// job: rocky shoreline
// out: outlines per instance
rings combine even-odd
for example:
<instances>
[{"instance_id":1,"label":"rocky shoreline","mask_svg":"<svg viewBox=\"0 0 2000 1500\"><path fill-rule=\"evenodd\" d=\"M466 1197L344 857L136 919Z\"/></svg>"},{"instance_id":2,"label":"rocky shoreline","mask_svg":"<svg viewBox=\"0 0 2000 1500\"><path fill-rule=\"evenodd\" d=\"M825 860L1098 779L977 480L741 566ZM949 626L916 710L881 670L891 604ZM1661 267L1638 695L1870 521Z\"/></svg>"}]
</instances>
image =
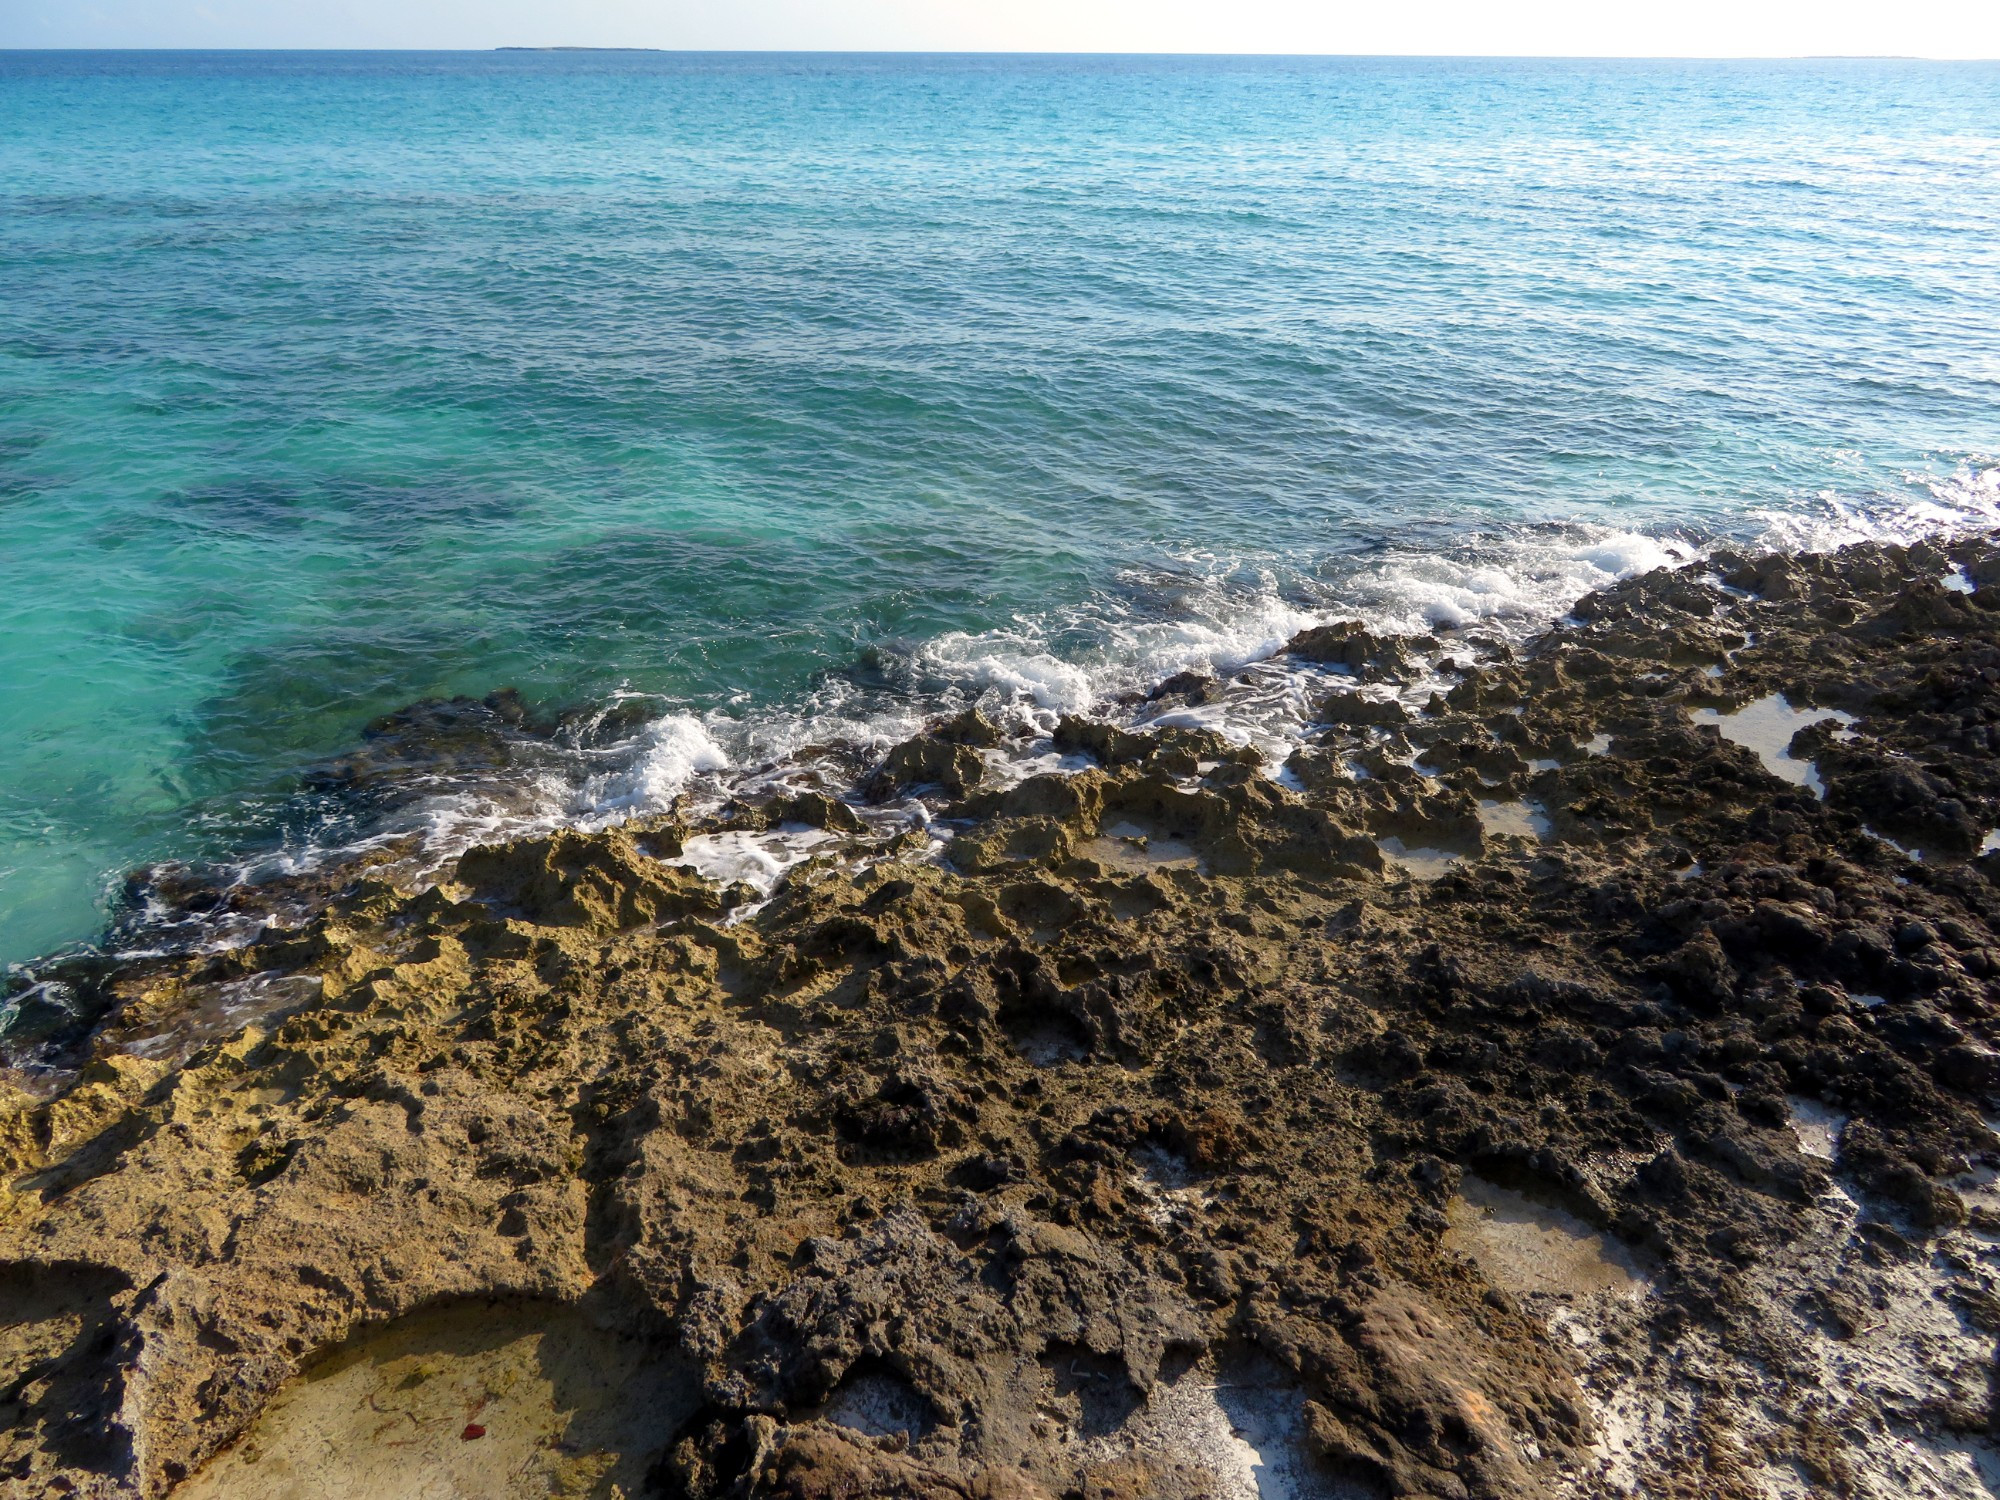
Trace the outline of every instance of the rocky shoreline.
<instances>
[{"instance_id":1,"label":"rocky shoreline","mask_svg":"<svg viewBox=\"0 0 2000 1500\"><path fill-rule=\"evenodd\" d=\"M895 748L850 801L815 793L475 849L421 892L365 869L320 882L307 920L227 951L78 965L83 1010L17 1017L13 1039L68 1070L1 1091L0 1492L25 1496L594 1495L1190 1500L1290 1497L1978 1496L1998 1482L2000 957L2000 545L1988 538L1817 555L1713 558L1596 593L1524 650L1322 626L1288 648L1340 680L1280 776L1210 731L1063 720L1054 746L1085 769L1016 779L995 768L993 725L968 713ZM799 853L771 892L706 879L698 850L780 831ZM885 840L870 830L867 802L916 797L930 827Z\"/></svg>"}]
</instances>

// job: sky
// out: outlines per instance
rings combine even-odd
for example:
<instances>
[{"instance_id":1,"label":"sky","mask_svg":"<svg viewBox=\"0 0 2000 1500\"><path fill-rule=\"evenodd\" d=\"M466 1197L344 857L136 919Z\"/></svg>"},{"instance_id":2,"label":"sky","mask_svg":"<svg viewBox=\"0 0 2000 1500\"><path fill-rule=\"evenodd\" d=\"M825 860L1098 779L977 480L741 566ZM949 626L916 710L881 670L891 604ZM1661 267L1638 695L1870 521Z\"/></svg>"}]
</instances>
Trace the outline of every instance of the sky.
<instances>
[{"instance_id":1,"label":"sky","mask_svg":"<svg viewBox=\"0 0 2000 1500\"><path fill-rule=\"evenodd\" d=\"M1588 0L728 0L176 0L0 0L0 47L245 47L484 48L502 45L614 45L690 49L905 50L1633 56L1911 55L2000 58L2000 0L1671 0L1667 4Z\"/></svg>"}]
</instances>

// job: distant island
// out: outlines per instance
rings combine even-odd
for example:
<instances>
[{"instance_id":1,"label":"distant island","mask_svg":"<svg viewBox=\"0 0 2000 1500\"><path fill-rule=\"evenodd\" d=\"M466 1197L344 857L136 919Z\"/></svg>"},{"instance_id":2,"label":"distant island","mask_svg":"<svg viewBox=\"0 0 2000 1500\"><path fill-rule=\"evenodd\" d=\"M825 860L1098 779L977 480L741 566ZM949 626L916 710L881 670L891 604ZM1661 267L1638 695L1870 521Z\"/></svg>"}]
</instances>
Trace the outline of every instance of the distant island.
<instances>
[{"instance_id":1,"label":"distant island","mask_svg":"<svg viewBox=\"0 0 2000 1500\"><path fill-rule=\"evenodd\" d=\"M664 49L644 47L610 47L567 45L556 46L503 46L493 49L499 51L564 52L657 52Z\"/></svg>"}]
</instances>

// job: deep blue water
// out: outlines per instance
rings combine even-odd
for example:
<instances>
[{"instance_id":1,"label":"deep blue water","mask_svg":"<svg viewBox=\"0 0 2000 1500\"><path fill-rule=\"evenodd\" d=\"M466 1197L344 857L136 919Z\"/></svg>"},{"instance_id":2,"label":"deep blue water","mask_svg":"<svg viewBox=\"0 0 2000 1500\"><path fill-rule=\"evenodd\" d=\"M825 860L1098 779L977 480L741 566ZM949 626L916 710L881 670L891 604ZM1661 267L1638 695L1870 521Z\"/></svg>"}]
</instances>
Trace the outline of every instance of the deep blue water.
<instances>
[{"instance_id":1,"label":"deep blue water","mask_svg":"<svg viewBox=\"0 0 2000 1500\"><path fill-rule=\"evenodd\" d=\"M1394 621L1489 618L1524 630L1597 581L1715 537L1818 541L1991 517L2000 503L2000 65L1914 63L1748 64L607 54L12 54L0 54L0 960L90 937L120 874L139 862L365 834L296 793L303 770L351 745L371 717L427 696L513 688L550 710L643 693L663 718L621 770L600 759L534 790L536 816L652 805L704 767L757 762L812 736L884 734L936 703L982 693L1074 707L1171 669L1252 658L1306 616L1359 608Z\"/></svg>"}]
</instances>

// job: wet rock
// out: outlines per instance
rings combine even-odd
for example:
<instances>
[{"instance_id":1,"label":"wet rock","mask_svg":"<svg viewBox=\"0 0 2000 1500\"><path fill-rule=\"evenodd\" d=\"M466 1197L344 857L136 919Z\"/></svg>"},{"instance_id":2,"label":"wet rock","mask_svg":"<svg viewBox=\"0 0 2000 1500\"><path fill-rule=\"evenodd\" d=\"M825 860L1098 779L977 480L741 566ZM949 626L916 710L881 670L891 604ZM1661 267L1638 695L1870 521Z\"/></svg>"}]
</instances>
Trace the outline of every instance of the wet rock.
<instances>
[{"instance_id":1,"label":"wet rock","mask_svg":"<svg viewBox=\"0 0 2000 1500\"><path fill-rule=\"evenodd\" d=\"M948 797L963 797L985 777L986 764L972 745L924 734L894 746L881 765L864 783L864 793L874 800L884 800L921 787L936 788Z\"/></svg>"},{"instance_id":2,"label":"wet rock","mask_svg":"<svg viewBox=\"0 0 2000 1500\"><path fill-rule=\"evenodd\" d=\"M1975 853L1986 830L1950 782L1926 769L1906 763L1890 762L1842 775L1828 786L1828 800L1853 811L1877 829L1921 848L1962 858Z\"/></svg>"},{"instance_id":3,"label":"wet rock","mask_svg":"<svg viewBox=\"0 0 2000 1500\"><path fill-rule=\"evenodd\" d=\"M1002 732L975 706L930 727L929 733L931 737L949 744L963 745L975 748L994 748L1002 742Z\"/></svg>"},{"instance_id":4,"label":"wet rock","mask_svg":"<svg viewBox=\"0 0 2000 1500\"><path fill-rule=\"evenodd\" d=\"M1145 694L1143 701L1150 704L1168 702L1173 702L1192 707L1214 702L1220 697L1220 685L1213 676L1190 671L1183 671L1166 678Z\"/></svg>"},{"instance_id":5,"label":"wet rock","mask_svg":"<svg viewBox=\"0 0 2000 1500\"><path fill-rule=\"evenodd\" d=\"M537 923L584 927L631 928L689 914L720 915L725 899L692 873L669 868L643 854L623 835L596 837L560 832L542 838L472 849L458 860L456 877L476 898Z\"/></svg>"},{"instance_id":6,"label":"wet rock","mask_svg":"<svg viewBox=\"0 0 2000 1500\"><path fill-rule=\"evenodd\" d=\"M505 1305L527 1331L615 1328L621 1360L680 1372L659 1422L607 1448L604 1472L700 1497L877 1495L1248 1500L1274 1474L1301 1496L1712 1496L1798 1482L1974 1496L2000 1307L1990 1115L2000 1091L2000 899L1984 840L2000 822L2000 610L1934 583L1943 551L1875 546L1829 557L1735 558L1620 582L1510 660L1467 640L1452 693L1416 717L1337 692L1280 784L1213 732L1061 719L1054 747L1089 768L1010 782L986 770L998 731L969 713L894 747L865 790L926 804L939 837L879 838L841 797L790 791L696 828L671 819L475 848L425 891L372 864L296 886L295 927L248 918L232 950L50 968L14 987L17 1074L0 1095L7 1192L0 1220L0 1472L24 1493L154 1497L240 1474L216 1454L288 1418L309 1367L441 1307ZM694 839L788 825L840 833L839 850L752 901L672 862ZM1791 743L1826 781L1825 801L1689 719L1689 708L1779 695L1857 716ZM1536 1206L1535 1245L1646 1267L1643 1277L1553 1285L1467 1239L1460 1205L1486 1190ZM1385 681L1433 649L1340 625L1300 637L1293 653ZM411 713L382 742L468 723L466 756L533 734L502 705ZM513 1429L485 1408L436 1417L441 1465L487 1463ZM1548 836L1487 838L1479 804L1531 796ZM145 888L213 908L241 898L163 870ZM1437 879L1402 879L1377 840L1438 850ZM516 1455L587 1489L582 1456L543 1446ZM1994 551L1955 543L1949 559L1986 580Z\"/></svg>"},{"instance_id":7,"label":"wet rock","mask_svg":"<svg viewBox=\"0 0 2000 1500\"><path fill-rule=\"evenodd\" d=\"M1407 672L1413 643L1399 638L1379 636L1357 621L1344 621L1313 627L1294 635L1284 647L1286 653L1303 660L1340 666L1366 681L1393 679Z\"/></svg>"},{"instance_id":8,"label":"wet rock","mask_svg":"<svg viewBox=\"0 0 2000 1500\"><path fill-rule=\"evenodd\" d=\"M769 808L778 822L796 822L812 828L841 833L860 833L866 828L859 816L846 803L819 793L808 792L785 796L775 800Z\"/></svg>"},{"instance_id":9,"label":"wet rock","mask_svg":"<svg viewBox=\"0 0 2000 1500\"><path fill-rule=\"evenodd\" d=\"M1330 693L1320 702L1319 718L1327 724L1354 727L1391 726L1406 724L1410 718L1408 711L1396 700L1371 697L1350 691Z\"/></svg>"},{"instance_id":10,"label":"wet rock","mask_svg":"<svg viewBox=\"0 0 2000 1500\"><path fill-rule=\"evenodd\" d=\"M306 774L306 784L311 789L347 792L380 791L414 780L477 771L496 771L512 764L537 740L547 740L552 727L537 724L517 691L506 689L478 700L464 697L428 700L371 721L363 730L361 747Z\"/></svg>"}]
</instances>

